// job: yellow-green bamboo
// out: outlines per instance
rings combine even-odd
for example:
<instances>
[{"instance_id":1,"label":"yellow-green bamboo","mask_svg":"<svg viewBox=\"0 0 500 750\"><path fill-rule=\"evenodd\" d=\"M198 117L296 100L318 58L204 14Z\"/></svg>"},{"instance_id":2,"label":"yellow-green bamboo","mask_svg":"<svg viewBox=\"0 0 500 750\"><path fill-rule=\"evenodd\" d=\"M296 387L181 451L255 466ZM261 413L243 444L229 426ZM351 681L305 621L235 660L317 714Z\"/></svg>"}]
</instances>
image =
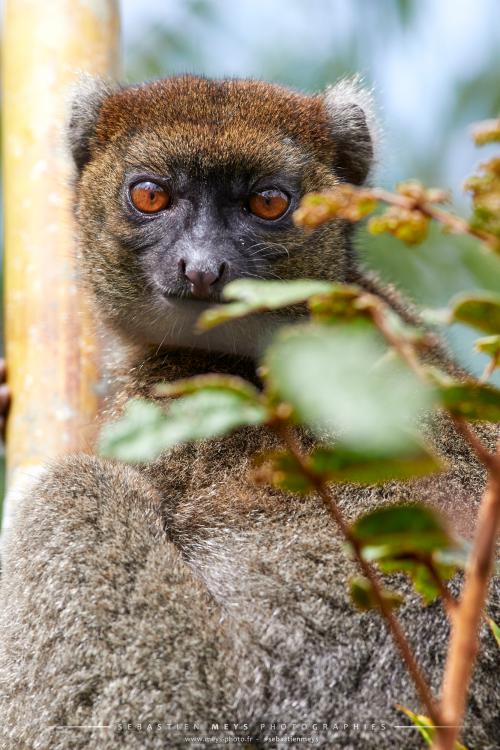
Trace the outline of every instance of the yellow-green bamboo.
<instances>
[{"instance_id":1,"label":"yellow-green bamboo","mask_svg":"<svg viewBox=\"0 0 500 750\"><path fill-rule=\"evenodd\" d=\"M116 76L119 56L119 16L117 0L5 0L3 31L2 116L4 190L5 194L5 333L8 376L12 400L7 432L8 487L16 488L19 480L60 454L91 448L95 433L95 416L98 400L95 386L98 378L98 354L91 318L83 305L76 278L74 229L72 223L70 189L71 161L64 142L63 130L68 108L68 93L74 80L83 72Z\"/></svg>"}]
</instances>

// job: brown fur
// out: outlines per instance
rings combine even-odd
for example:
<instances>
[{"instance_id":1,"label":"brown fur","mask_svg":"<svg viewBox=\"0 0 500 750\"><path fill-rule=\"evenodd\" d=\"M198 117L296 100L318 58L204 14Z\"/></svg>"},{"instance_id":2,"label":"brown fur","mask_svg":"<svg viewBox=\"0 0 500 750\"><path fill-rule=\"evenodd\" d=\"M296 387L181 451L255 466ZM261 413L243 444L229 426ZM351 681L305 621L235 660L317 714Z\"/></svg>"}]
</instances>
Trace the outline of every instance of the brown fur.
<instances>
[{"instance_id":1,"label":"brown fur","mask_svg":"<svg viewBox=\"0 0 500 750\"><path fill-rule=\"evenodd\" d=\"M262 428L251 428L222 439L177 448L148 466L133 468L91 457L73 457L55 465L22 504L5 555L1 595L0 690L2 749L29 748L46 750L186 747L186 735L252 736L254 747L276 748L274 722L291 722L283 733L297 737L315 735L320 747L408 749L422 746L417 733L392 726L405 723L393 706L397 702L419 711L418 698L380 616L355 612L347 597L346 580L357 572L321 503L255 485L251 479L252 456L276 443ZM154 384L209 371L235 373L255 380L254 363L237 354L154 347L130 331L137 316L152 314L140 254L130 250L135 234L119 208L126 166L157 169L188 168L202 181L210 173L283 168L298 173L303 191L331 186L340 179L365 179L373 156L357 88L344 83L324 96L307 97L261 82L215 81L185 77L115 92L104 86L75 104L71 140L79 172L76 182L76 210L80 228L82 273L95 296L100 315L128 347L128 358L112 379L116 392L105 417L114 419L130 396L152 397ZM484 472L446 418L437 416L425 429L451 467L441 475L407 483L363 488L347 485L337 488L338 501L349 520L383 502L420 498L439 507L469 534L484 485ZM290 225L279 237L291 254L272 267L281 276L354 280L379 293L411 320L414 314L393 290L383 289L355 263L346 226L337 222L308 237ZM463 737L475 750L493 750L498 740L498 651L486 626ZM447 622L440 601L425 608L411 592L401 612L402 623L435 690L439 687L448 635ZM128 722L200 722L201 730L121 731L119 725ZM478 430L492 447L495 430L486 425ZM211 721L248 725L210 730ZM87 725L82 729L54 729L54 725ZM397 578L397 586L408 591L410 586Z\"/></svg>"}]
</instances>

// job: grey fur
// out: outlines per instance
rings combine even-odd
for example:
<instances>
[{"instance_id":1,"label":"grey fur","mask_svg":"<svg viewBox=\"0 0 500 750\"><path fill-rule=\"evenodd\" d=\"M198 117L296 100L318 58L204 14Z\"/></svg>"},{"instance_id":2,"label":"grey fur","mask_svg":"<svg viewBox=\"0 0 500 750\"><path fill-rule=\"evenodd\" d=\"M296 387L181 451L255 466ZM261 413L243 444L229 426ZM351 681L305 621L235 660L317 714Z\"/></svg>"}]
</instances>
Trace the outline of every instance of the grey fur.
<instances>
[{"instance_id":1,"label":"grey fur","mask_svg":"<svg viewBox=\"0 0 500 750\"><path fill-rule=\"evenodd\" d=\"M69 96L70 106L67 125L67 140L77 171L81 172L90 159L92 145L101 106L105 99L118 89L115 84L99 77L81 73Z\"/></svg>"},{"instance_id":2,"label":"grey fur","mask_svg":"<svg viewBox=\"0 0 500 750\"><path fill-rule=\"evenodd\" d=\"M0 595L0 747L4 750L98 750L203 747L207 744L187 743L186 736L252 737L253 746L264 748L286 746L269 739L281 733L295 738L315 736L318 748L409 750L423 746L416 731L394 727L406 723L394 703L419 711L419 700L381 617L355 611L349 601L345 581L357 571L344 552L342 540L318 500L297 498L253 484L250 477L253 454L276 446L268 432L254 427L220 440L180 447L145 467L131 468L90 456L69 457L55 464L21 503L5 550ZM484 472L446 418L436 417L426 425L430 437L451 467L443 474L408 483L364 488L339 486L338 501L349 519L380 503L419 498L438 507L461 533L470 533L485 482ZM118 388L104 419L115 419L130 395L151 397L154 384L210 370L255 377L251 361L214 352L150 348L133 340L128 359L114 381ZM463 740L473 750L495 750L500 732L498 717L498 649L485 625ZM440 601L425 608L411 592L401 612L403 625L435 690L439 688L449 628ZM85 161L77 209L82 242L82 264L88 276L100 257L107 274L112 273L105 239L93 243L92 232L103 232L101 219L92 222L99 176L95 170L88 178L92 187L86 194L85 169L98 169L101 158L75 143L76 158ZM105 319L109 305L134 305L126 297L129 270L124 265L122 298L116 298L113 278L104 281L96 298ZM393 290L384 289L356 266L347 277L379 292L411 320L413 314ZM327 93L329 115L338 124L349 109L346 84ZM336 143L349 143L351 167L355 152L355 132L360 132L361 171L368 167L365 127L356 113L354 129ZM337 225L321 238L325 248L334 241L338 257L348 241ZM90 119L80 118L82 143L92 142L92 105ZM118 162L122 141L103 150L107 165ZM496 429L479 425L480 436L493 448ZM493 616L498 616L497 588L489 603ZM325 258L318 257L317 276L325 277ZM113 111L126 115L119 102ZM403 579L393 583L408 590ZM287 721L286 730L272 726Z\"/></svg>"},{"instance_id":3,"label":"grey fur","mask_svg":"<svg viewBox=\"0 0 500 750\"><path fill-rule=\"evenodd\" d=\"M366 180L373 166L380 138L378 121L375 112L375 106L371 92L363 86L360 77L355 77L348 79L342 79L335 84L327 88L324 94L325 105L331 121L332 137L338 145L338 152L335 164L340 173L346 180L355 184L361 184Z\"/></svg>"}]
</instances>

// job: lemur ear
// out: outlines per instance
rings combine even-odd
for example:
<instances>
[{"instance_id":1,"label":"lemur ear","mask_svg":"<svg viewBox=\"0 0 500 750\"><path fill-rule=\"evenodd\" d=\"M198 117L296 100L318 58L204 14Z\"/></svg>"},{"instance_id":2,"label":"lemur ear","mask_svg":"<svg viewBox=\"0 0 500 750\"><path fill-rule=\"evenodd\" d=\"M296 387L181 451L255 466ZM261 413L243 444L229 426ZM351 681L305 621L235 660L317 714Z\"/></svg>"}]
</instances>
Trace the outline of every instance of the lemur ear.
<instances>
[{"instance_id":1,"label":"lemur ear","mask_svg":"<svg viewBox=\"0 0 500 750\"><path fill-rule=\"evenodd\" d=\"M74 162L79 173L81 172L90 159L92 142L102 105L105 99L116 91L118 87L110 82L84 73L78 80L71 91L70 107L66 133L67 140Z\"/></svg>"},{"instance_id":2,"label":"lemur ear","mask_svg":"<svg viewBox=\"0 0 500 750\"><path fill-rule=\"evenodd\" d=\"M340 178L344 181L359 185L366 180L373 164L378 131L374 108L373 99L371 93L361 85L358 77L350 79L343 79L326 89L324 93L324 105L330 120L332 137L334 145L334 167Z\"/></svg>"}]
</instances>

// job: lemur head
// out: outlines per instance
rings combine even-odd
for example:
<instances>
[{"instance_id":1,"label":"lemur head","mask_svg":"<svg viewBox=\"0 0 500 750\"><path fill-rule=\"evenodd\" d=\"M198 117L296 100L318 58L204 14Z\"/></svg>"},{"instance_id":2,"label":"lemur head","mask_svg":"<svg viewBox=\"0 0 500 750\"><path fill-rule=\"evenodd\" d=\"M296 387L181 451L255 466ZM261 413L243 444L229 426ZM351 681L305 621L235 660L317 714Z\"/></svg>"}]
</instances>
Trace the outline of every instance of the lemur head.
<instances>
[{"instance_id":1,"label":"lemur head","mask_svg":"<svg viewBox=\"0 0 500 750\"><path fill-rule=\"evenodd\" d=\"M343 222L333 223L309 236L293 225L292 214L305 192L330 188L340 180L360 184L367 178L374 156L370 96L354 82L342 81L319 95L306 96L272 84L248 80L214 81L187 75L129 88L112 88L101 82L86 83L74 98L68 135L76 167L76 212L80 233L80 259L84 278L89 281L105 320L120 332L154 342L171 343L181 325L186 335L203 306L219 300L224 285L235 278L308 278L348 279L350 266L349 229Z\"/></svg>"}]
</instances>

